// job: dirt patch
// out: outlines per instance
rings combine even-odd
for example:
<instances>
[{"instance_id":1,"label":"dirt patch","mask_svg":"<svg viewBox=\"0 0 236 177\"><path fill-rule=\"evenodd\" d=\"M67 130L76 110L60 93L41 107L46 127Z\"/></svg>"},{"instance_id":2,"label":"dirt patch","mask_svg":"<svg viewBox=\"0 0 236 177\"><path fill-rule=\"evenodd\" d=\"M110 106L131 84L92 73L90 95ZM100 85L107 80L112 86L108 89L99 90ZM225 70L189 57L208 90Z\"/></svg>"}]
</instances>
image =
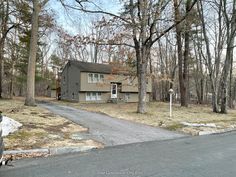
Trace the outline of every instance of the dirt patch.
<instances>
[{"instance_id":1,"label":"dirt patch","mask_svg":"<svg viewBox=\"0 0 236 177\"><path fill-rule=\"evenodd\" d=\"M38 153L32 152L34 153L22 153L11 155L3 155L3 159L20 160L18 159L27 158L34 158L43 157L47 157L51 154L45 153L47 152L43 153ZM10 165L13 163L10 161L9 164Z\"/></svg>"},{"instance_id":2,"label":"dirt patch","mask_svg":"<svg viewBox=\"0 0 236 177\"><path fill-rule=\"evenodd\" d=\"M24 106L23 98L16 98L13 100L0 100L0 110L3 115L11 118L23 124L23 126L16 132L4 138L5 150L22 150L44 148L48 148L68 146L72 146L76 147L83 146L95 146L99 148L104 147L101 143L90 140L76 140L71 138L74 133L84 132L88 131L88 129L74 123L60 116L53 114L45 109L40 107L32 107Z\"/></svg>"}]
</instances>

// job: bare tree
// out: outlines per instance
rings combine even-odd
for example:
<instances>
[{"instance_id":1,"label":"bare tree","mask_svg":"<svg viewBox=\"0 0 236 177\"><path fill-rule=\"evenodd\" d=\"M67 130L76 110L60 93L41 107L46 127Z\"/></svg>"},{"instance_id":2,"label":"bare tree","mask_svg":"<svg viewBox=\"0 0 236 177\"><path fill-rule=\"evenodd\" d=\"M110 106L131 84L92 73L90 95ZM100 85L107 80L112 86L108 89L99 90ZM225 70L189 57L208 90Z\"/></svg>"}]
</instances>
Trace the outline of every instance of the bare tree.
<instances>
[{"instance_id":1,"label":"bare tree","mask_svg":"<svg viewBox=\"0 0 236 177\"><path fill-rule=\"evenodd\" d=\"M208 69L209 75L212 91L212 102L213 112L219 113L218 96L218 77L217 79L218 73L218 68L220 61L220 57L215 58L215 62L214 63L216 67L216 70L214 70L211 51L210 48L210 43L209 38L207 34L207 32L205 20L203 8L203 2L200 0L197 4L199 15L201 21L202 29L203 34L206 48L206 64ZM223 6L219 6L220 9Z\"/></svg>"},{"instance_id":2,"label":"bare tree","mask_svg":"<svg viewBox=\"0 0 236 177\"><path fill-rule=\"evenodd\" d=\"M39 0L33 0L33 7L32 22L31 33L29 57L28 63L27 82L27 91L26 96L25 105L30 106L35 106L35 74L36 60L37 48L38 36L39 18L39 14L41 10L41 9L48 1L49 0L44 0L44 1L40 3Z\"/></svg>"},{"instance_id":3,"label":"bare tree","mask_svg":"<svg viewBox=\"0 0 236 177\"><path fill-rule=\"evenodd\" d=\"M210 39L211 33L209 32L210 28L207 28L207 24L206 21L207 17L204 13L204 9L207 4L200 0L198 3L198 10L201 21L203 35L205 43L206 51L206 56L204 56L204 52L202 50L202 55L206 62L206 66L208 70L211 87L212 95L212 102L213 112L222 113L227 113L227 106L229 99L229 90L231 93L231 87L233 63L233 57L234 41L236 33L236 22L235 24L236 16L236 1L234 0L230 1L222 0L211 2L206 2L216 11L217 15L217 20L214 21L215 31L214 30L215 36L214 34L215 39ZM215 51L215 55L212 54L212 45ZM226 56L221 55L225 50ZM232 98L232 92L231 95Z\"/></svg>"},{"instance_id":4,"label":"bare tree","mask_svg":"<svg viewBox=\"0 0 236 177\"><path fill-rule=\"evenodd\" d=\"M188 87L189 73L188 68L189 68L190 42L190 37L191 23L192 23L191 19L189 15L187 15L185 19L185 23L181 23L176 26L176 35L178 54L178 66L179 78L180 96L180 100L181 106L183 106L187 107L188 105ZM174 5L175 11L174 9L175 15L175 19L176 23L180 21L181 19L181 13L180 8L181 4L179 0L174 0ZM185 5L185 13L187 13L191 10L192 0L186 0ZM184 36L184 53L183 51L183 47L182 36Z\"/></svg>"},{"instance_id":5,"label":"bare tree","mask_svg":"<svg viewBox=\"0 0 236 177\"><path fill-rule=\"evenodd\" d=\"M224 18L226 22L226 44L227 46L226 51L226 55L223 69L222 74L220 85L221 89L221 113L227 113L228 92L229 86L229 75L230 71L232 68L233 54L235 37L236 35L236 0L233 0L232 4L232 8L231 13L229 13L229 9L227 7L227 1L225 0L223 2L223 7L222 9Z\"/></svg>"},{"instance_id":6,"label":"bare tree","mask_svg":"<svg viewBox=\"0 0 236 177\"><path fill-rule=\"evenodd\" d=\"M0 21L1 26L0 31L0 98L2 98L3 79L4 67L4 47L7 36L10 31L18 25L14 23L11 24L10 21L10 13L12 13L10 9L10 3L13 3L8 0L2 0L0 3L0 14L1 12Z\"/></svg>"},{"instance_id":7,"label":"bare tree","mask_svg":"<svg viewBox=\"0 0 236 177\"><path fill-rule=\"evenodd\" d=\"M167 8L171 1L171 0L156 1L142 0L130 0L124 2L124 6L125 12L119 15L109 12L104 11L99 8L96 10L90 9L86 9L83 5L84 1L75 0L78 2L79 7L75 7L71 6L69 7L74 9L89 13L95 13L104 14L114 18L115 19L120 21L130 30L132 39L133 41L133 45L128 44L135 49L136 57L136 62L138 82L139 99L137 111L139 113L146 113L146 85L147 69L148 63L150 56L150 51L154 43L158 40L173 28L174 28L176 24L173 24L166 28L161 31L157 30L157 25L160 21L163 11ZM185 16L177 22L177 24L182 22L186 16ZM190 11L197 0L195 0L191 5ZM62 2L64 6L68 6Z\"/></svg>"}]
</instances>

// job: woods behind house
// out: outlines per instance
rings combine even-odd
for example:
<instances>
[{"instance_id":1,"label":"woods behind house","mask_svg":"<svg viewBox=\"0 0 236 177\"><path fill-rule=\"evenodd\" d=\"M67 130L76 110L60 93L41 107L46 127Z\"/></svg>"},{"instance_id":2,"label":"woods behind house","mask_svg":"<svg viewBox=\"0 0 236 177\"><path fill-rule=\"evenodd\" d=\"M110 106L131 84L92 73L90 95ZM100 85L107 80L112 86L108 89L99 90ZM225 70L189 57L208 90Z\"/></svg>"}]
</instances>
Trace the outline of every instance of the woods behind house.
<instances>
[{"instance_id":1,"label":"woods behind house","mask_svg":"<svg viewBox=\"0 0 236 177\"><path fill-rule=\"evenodd\" d=\"M150 98L155 101L169 101L169 89L174 89L174 101L185 107L189 104L208 104L212 106L212 111L218 113L227 113L227 109L234 109L236 96L236 86L235 59L234 55L236 28L236 0L217 0L213 1L197 0L129 0L113 2L118 4L115 9L110 7L107 0L107 4L91 3L87 1L73 0L56 1L52 0L35 0L31 2L24 0L1 0L0 5L0 98L13 98L13 96L26 96L25 104L30 106L35 105L35 96L46 96L51 90L60 88L60 74L63 68L69 60L76 60L86 62L122 65L129 68L129 72L137 78L138 100L137 112L142 113L147 112L146 97L146 77L152 77L152 94ZM63 11L62 13L52 7L55 2ZM58 20L63 15L63 21Z\"/></svg>"}]
</instances>

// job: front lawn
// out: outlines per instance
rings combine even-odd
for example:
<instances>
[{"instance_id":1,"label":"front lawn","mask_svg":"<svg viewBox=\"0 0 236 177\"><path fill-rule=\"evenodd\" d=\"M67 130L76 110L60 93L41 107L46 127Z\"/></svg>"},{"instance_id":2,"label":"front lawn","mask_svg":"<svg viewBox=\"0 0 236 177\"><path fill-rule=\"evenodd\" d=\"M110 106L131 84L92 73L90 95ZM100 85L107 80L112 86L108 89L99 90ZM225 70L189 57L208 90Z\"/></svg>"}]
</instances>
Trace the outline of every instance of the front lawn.
<instances>
[{"instance_id":1,"label":"front lawn","mask_svg":"<svg viewBox=\"0 0 236 177\"><path fill-rule=\"evenodd\" d=\"M166 129L171 130L187 133L193 135L203 134L206 133L221 132L227 130L232 130L236 128L236 110L230 110L228 114L217 114L212 112L210 105L191 105L187 108L182 107L177 104L173 104L173 115L170 119L169 114L169 104L161 102L151 102L147 104L148 109L146 114L136 114L137 107L137 103L128 103L114 104L110 103L102 104L90 104L72 103L59 101L56 103L69 105L77 108L95 112L98 112L106 114L116 118L124 119L157 127L161 127ZM192 125L186 125L182 123L195 123Z\"/></svg>"},{"instance_id":2,"label":"front lawn","mask_svg":"<svg viewBox=\"0 0 236 177\"><path fill-rule=\"evenodd\" d=\"M73 136L75 134L88 131L87 129L64 118L60 116L54 114L45 109L38 106L36 107L30 107L24 106L23 98L16 98L13 100L0 100L0 111L2 111L2 115L6 116L19 122L24 125L17 131L4 138L5 150L22 150L44 148L49 148L69 146L73 146L78 147L85 146L102 147L102 144L99 143L92 140L84 139L74 139Z\"/></svg>"}]
</instances>

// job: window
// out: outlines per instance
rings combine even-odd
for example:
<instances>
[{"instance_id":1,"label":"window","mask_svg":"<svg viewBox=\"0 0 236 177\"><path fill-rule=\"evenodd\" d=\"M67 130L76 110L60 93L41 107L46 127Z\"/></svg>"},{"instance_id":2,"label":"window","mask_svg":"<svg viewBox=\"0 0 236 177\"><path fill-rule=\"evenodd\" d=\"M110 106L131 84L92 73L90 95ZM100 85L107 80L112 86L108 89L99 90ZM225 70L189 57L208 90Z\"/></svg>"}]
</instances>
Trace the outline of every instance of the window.
<instances>
[{"instance_id":1,"label":"window","mask_svg":"<svg viewBox=\"0 0 236 177\"><path fill-rule=\"evenodd\" d=\"M115 85L112 85L112 94L116 94L117 90L117 85L113 84Z\"/></svg>"},{"instance_id":2,"label":"window","mask_svg":"<svg viewBox=\"0 0 236 177\"><path fill-rule=\"evenodd\" d=\"M130 98L130 93L125 93L125 101L127 102Z\"/></svg>"},{"instance_id":3,"label":"window","mask_svg":"<svg viewBox=\"0 0 236 177\"><path fill-rule=\"evenodd\" d=\"M89 73L88 76L88 83L93 83L93 74Z\"/></svg>"},{"instance_id":4,"label":"window","mask_svg":"<svg viewBox=\"0 0 236 177\"><path fill-rule=\"evenodd\" d=\"M87 92L86 95L86 101L97 101L102 100L101 97L101 92Z\"/></svg>"},{"instance_id":5,"label":"window","mask_svg":"<svg viewBox=\"0 0 236 177\"><path fill-rule=\"evenodd\" d=\"M111 84L111 98L117 98L117 84Z\"/></svg>"},{"instance_id":6,"label":"window","mask_svg":"<svg viewBox=\"0 0 236 177\"><path fill-rule=\"evenodd\" d=\"M102 74L100 74L100 82L103 82L104 80L104 75Z\"/></svg>"},{"instance_id":7,"label":"window","mask_svg":"<svg viewBox=\"0 0 236 177\"><path fill-rule=\"evenodd\" d=\"M88 83L94 83L103 82L104 80L104 75L102 74L93 73L89 73L88 76Z\"/></svg>"},{"instance_id":8,"label":"window","mask_svg":"<svg viewBox=\"0 0 236 177\"><path fill-rule=\"evenodd\" d=\"M92 92L92 95L91 100L94 100L95 102L96 98L96 93L94 92Z\"/></svg>"},{"instance_id":9,"label":"window","mask_svg":"<svg viewBox=\"0 0 236 177\"><path fill-rule=\"evenodd\" d=\"M90 93L91 92L87 92L86 95L86 101L87 101L91 100Z\"/></svg>"},{"instance_id":10,"label":"window","mask_svg":"<svg viewBox=\"0 0 236 177\"><path fill-rule=\"evenodd\" d=\"M98 92L97 95L97 100L101 100L101 92Z\"/></svg>"},{"instance_id":11,"label":"window","mask_svg":"<svg viewBox=\"0 0 236 177\"><path fill-rule=\"evenodd\" d=\"M94 80L95 84L97 82L99 82L98 74L94 74Z\"/></svg>"},{"instance_id":12,"label":"window","mask_svg":"<svg viewBox=\"0 0 236 177\"><path fill-rule=\"evenodd\" d=\"M128 99L130 99L130 93L127 93L125 94Z\"/></svg>"}]
</instances>

